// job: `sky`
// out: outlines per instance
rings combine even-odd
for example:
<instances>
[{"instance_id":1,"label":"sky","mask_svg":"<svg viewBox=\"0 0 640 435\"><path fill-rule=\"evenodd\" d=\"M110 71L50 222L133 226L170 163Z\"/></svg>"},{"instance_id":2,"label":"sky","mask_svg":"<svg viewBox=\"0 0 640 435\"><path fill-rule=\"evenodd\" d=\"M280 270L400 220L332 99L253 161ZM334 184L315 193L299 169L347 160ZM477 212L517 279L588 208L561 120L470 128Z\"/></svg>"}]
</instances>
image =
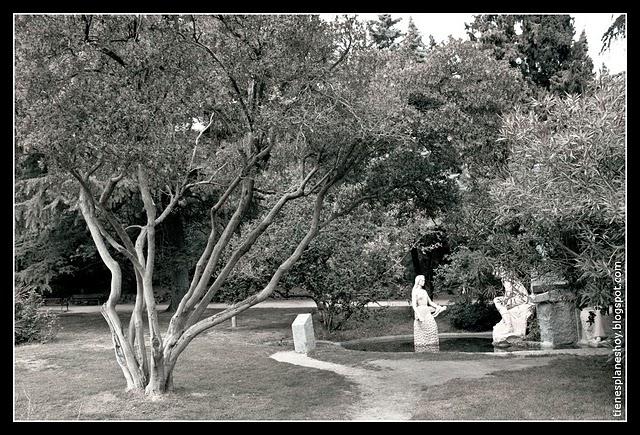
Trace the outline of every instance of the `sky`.
<instances>
[{"instance_id":1,"label":"sky","mask_svg":"<svg viewBox=\"0 0 640 435\"><path fill-rule=\"evenodd\" d=\"M612 42L610 50L602 54L599 53L602 46L601 38L619 13L576 13L571 15L574 19L574 25L576 32L575 39L577 40L581 32L585 29L589 50L589 55L593 61L595 70L599 70L603 62L612 74L626 70L627 57L626 46L626 38L616 40ZM395 14L391 13L393 18L403 18L396 26L401 30L405 32L409 17L413 18L414 22L422 34L424 43L429 41L430 33L437 42L446 40L450 34L455 38L467 39L464 24L473 22L473 13L401 13ZM357 14L361 20L376 19L378 14L372 13ZM320 14L323 18L332 19L336 14Z\"/></svg>"}]
</instances>

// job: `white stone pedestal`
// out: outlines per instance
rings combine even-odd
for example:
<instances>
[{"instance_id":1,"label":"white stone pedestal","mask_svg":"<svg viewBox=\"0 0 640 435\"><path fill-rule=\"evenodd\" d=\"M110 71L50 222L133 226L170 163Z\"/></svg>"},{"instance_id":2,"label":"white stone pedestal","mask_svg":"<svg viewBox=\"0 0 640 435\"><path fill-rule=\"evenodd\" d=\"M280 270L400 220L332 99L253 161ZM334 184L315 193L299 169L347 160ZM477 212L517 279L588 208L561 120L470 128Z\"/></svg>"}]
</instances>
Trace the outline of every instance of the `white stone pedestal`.
<instances>
[{"instance_id":1,"label":"white stone pedestal","mask_svg":"<svg viewBox=\"0 0 640 435\"><path fill-rule=\"evenodd\" d=\"M303 314L299 314L292 324L292 328L295 351L299 353L308 353L316 348L315 338L311 314L307 313Z\"/></svg>"}]
</instances>

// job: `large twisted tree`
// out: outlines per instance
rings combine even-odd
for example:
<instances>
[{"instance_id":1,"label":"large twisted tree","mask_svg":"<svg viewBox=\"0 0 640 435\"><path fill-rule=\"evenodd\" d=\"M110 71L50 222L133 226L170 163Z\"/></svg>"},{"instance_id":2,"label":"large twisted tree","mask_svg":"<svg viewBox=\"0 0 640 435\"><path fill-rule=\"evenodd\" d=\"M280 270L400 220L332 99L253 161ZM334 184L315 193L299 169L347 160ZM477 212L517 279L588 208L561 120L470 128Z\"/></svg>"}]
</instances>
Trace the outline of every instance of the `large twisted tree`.
<instances>
[{"instance_id":1,"label":"large twisted tree","mask_svg":"<svg viewBox=\"0 0 640 435\"><path fill-rule=\"evenodd\" d=\"M382 184L369 174L372 167L384 174L386 162L397 166L396 151L421 157L409 127L417 112L407 102L411 78L386 54L366 47L363 26L349 18L327 24L312 16L17 16L16 21L16 143L22 153L42 153L47 161L49 174L63 180L53 186L60 196L75 197L99 255L111 274L110 294L101 311L111 330L116 358L130 389L158 395L172 388L174 367L182 351L199 334L266 299L321 230L364 203L401 192L410 195L410 179L387 176ZM157 228L182 206L186 193L205 189L214 200L210 207L211 225L208 241L193 270L189 287L163 335L160 329L154 296ZM309 209L306 230L263 288L213 316L204 317L205 309L239 261L290 202L303 198ZM137 285L136 303L128 326L123 324L116 310L122 287L123 259L131 265ZM138 212L133 218L116 205L124 192L137 192L126 201ZM241 242L229 243L246 219L252 219L249 228L242 227ZM251 203L258 198L262 206L257 216L248 216ZM145 342L145 327L150 339Z\"/></svg>"}]
</instances>

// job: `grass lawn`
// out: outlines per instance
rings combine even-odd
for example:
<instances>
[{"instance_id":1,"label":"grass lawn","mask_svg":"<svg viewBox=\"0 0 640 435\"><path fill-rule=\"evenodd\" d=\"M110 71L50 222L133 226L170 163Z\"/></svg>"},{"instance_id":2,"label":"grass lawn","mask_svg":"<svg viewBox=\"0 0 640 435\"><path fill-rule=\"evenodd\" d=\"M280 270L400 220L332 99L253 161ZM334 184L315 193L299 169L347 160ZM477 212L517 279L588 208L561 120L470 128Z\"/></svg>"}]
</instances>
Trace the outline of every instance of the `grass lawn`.
<instances>
[{"instance_id":1,"label":"grass lawn","mask_svg":"<svg viewBox=\"0 0 640 435\"><path fill-rule=\"evenodd\" d=\"M54 341L46 344L23 345L15 348L15 419L71 420L80 419L164 419L193 420L197 419L226 420L339 419L346 418L343 404L354 401L353 385L338 374L280 363L268 357L281 348L277 342L291 337L290 324L300 310L252 309L239 319L239 328L233 330L225 324L194 340L181 357L174 375L175 391L158 402L141 397L126 397L124 379L114 357L107 325L100 314L69 314L61 317L62 330ZM168 323L169 316L163 313L160 318L164 329Z\"/></svg>"},{"instance_id":2,"label":"grass lawn","mask_svg":"<svg viewBox=\"0 0 640 435\"><path fill-rule=\"evenodd\" d=\"M614 399L611 377L612 368L605 365L606 357L588 357L564 356L553 360L548 366L531 368L517 371L507 371L495 372L490 376L474 380L450 381L442 385L426 387L422 395L419 408L412 418L420 420L556 420L612 420L616 418L612 415Z\"/></svg>"},{"instance_id":3,"label":"grass lawn","mask_svg":"<svg viewBox=\"0 0 640 435\"><path fill-rule=\"evenodd\" d=\"M278 362L268 357L279 350L293 350L291 324L296 315L310 309L272 309L254 308L238 316L238 327L233 329L226 323L195 339L181 357L174 373L175 391L156 401L124 393L125 382L114 357L107 324L99 313L82 314L70 313L61 316L62 329L55 340L46 344L21 345L15 348L15 420L349 420L349 405L358 404L362 397L357 384L333 372ZM412 415L414 419L609 419L613 399L610 372L601 358L562 357L545 366L516 371L497 372L490 376L476 379L456 380L416 390L421 397ZM370 369L369 361L382 359L423 361L425 370L432 364L443 361L482 360L494 357L469 354L425 354L353 351L321 342L311 356L316 359ZM413 318L409 307L384 308L363 324L331 335L315 323L317 338L337 341L385 335L412 334ZM442 317L438 317L440 332L455 332ZM170 314L160 313L160 322L163 329L167 326ZM122 315L124 325L128 320L128 315Z\"/></svg>"}]
</instances>

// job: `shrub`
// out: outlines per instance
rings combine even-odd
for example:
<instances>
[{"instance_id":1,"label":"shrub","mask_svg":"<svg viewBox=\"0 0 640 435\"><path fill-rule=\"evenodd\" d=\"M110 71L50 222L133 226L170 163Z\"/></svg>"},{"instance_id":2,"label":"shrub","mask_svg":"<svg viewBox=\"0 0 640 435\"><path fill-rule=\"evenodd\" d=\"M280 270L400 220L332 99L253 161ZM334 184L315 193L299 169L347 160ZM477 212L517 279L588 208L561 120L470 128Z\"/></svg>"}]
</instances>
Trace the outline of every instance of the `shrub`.
<instances>
[{"instance_id":1,"label":"shrub","mask_svg":"<svg viewBox=\"0 0 640 435\"><path fill-rule=\"evenodd\" d=\"M539 323L536 315L534 314L529 320L527 326L527 333L525 339L529 341L540 341L541 339L540 334Z\"/></svg>"},{"instance_id":2,"label":"shrub","mask_svg":"<svg viewBox=\"0 0 640 435\"><path fill-rule=\"evenodd\" d=\"M437 292L457 295L459 300L469 303L476 299L480 302L493 300L502 290L502 283L494 274L494 267L490 259L482 251L475 251L463 246L458 248L455 252L445 257L447 262L441 265L435 270L434 285Z\"/></svg>"},{"instance_id":3,"label":"shrub","mask_svg":"<svg viewBox=\"0 0 640 435\"><path fill-rule=\"evenodd\" d=\"M493 326L501 320L501 316L492 303L489 304L480 302L471 303L459 301L457 303L451 304L445 312L452 326L456 328L468 331L483 331L492 330Z\"/></svg>"},{"instance_id":4,"label":"shrub","mask_svg":"<svg viewBox=\"0 0 640 435\"><path fill-rule=\"evenodd\" d=\"M46 310L39 310L43 305L44 301L38 292L30 289L17 287L16 290L14 311L15 313L15 344L19 344L33 342L45 343L54 338L58 331L59 325L57 315Z\"/></svg>"}]
</instances>

